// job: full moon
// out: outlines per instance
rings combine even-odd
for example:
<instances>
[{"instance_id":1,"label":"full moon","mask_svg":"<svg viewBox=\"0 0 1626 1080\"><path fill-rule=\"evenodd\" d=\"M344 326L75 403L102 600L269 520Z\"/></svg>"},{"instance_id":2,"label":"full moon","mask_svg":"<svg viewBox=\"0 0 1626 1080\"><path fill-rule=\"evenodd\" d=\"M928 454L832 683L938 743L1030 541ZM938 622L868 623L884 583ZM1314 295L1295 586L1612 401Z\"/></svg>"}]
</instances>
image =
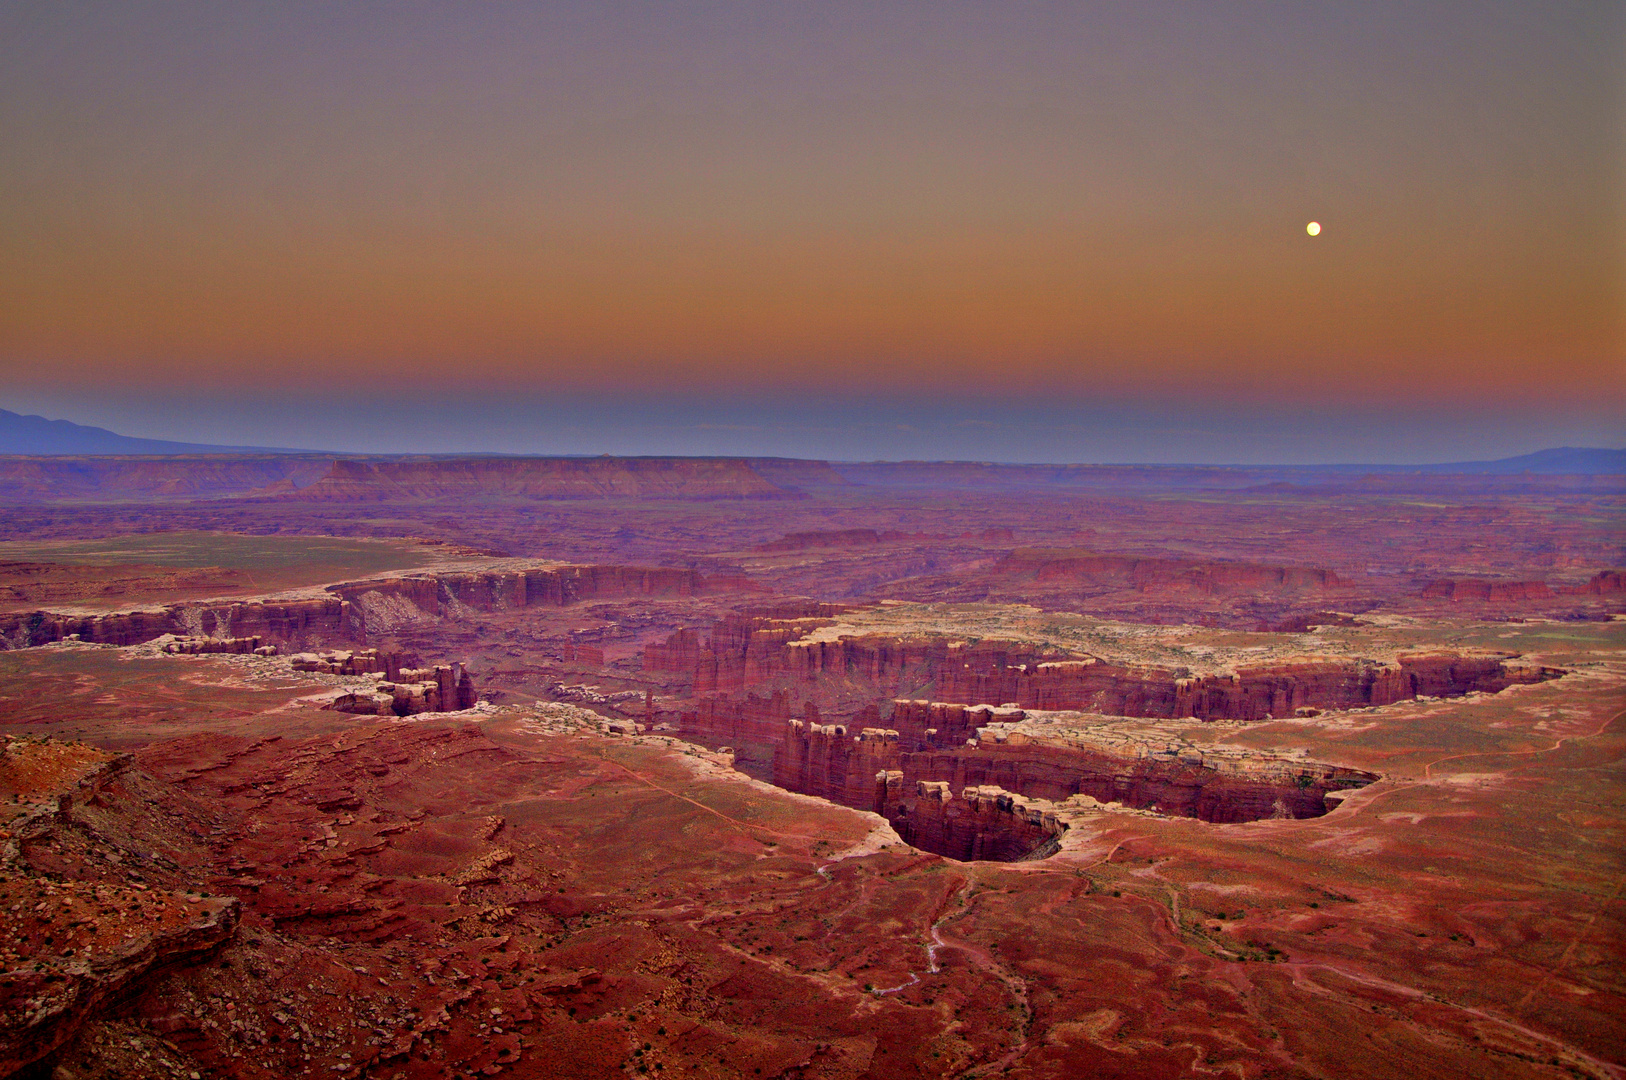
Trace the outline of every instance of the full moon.
<instances>
[{"instance_id":1,"label":"full moon","mask_svg":"<svg viewBox=\"0 0 1626 1080\"><path fill-rule=\"evenodd\" d=\"M1318 235L1322 229L1318 222L1312 221L1306 227L1306 232L1313 237Z\"/></svg>"}]
</instances>

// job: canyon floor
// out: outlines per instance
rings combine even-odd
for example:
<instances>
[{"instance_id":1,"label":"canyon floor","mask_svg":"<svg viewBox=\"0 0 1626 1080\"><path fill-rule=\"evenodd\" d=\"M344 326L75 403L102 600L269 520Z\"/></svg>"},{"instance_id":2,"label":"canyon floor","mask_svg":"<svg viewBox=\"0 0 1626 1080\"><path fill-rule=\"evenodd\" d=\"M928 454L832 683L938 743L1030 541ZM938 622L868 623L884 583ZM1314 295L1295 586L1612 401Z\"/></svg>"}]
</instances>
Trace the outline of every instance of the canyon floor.
<instances>
[{"instance_id":1,"label":"canyon floor","mask_svg":"<svg viewBox=\"0 0 1626 1080\"><path fill-rule=\"evenodd\" d=\"M1244 470L1076 470L751 462L344 465L281 485L199 491L219 475L268 481L239 462L187 471L185 460L104 459L66 499L32 487L0 519L0 1074L42 1078L185 1077L1625 1077L1626 1067L1626 593L1620 477L1276 475Z\"/></svg>"}]
</instances>

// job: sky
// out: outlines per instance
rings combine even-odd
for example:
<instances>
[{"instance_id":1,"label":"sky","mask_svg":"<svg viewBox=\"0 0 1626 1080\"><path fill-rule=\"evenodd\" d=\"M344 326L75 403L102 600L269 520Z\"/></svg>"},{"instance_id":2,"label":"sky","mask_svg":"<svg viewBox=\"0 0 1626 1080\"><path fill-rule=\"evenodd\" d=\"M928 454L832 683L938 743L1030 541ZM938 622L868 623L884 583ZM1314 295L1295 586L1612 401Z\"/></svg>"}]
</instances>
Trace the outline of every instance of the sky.
<instances>
[{"instance_id":1,"label":"sky","mask_svg":"<svg viewBox=\"0 0 1626 1080\"><path fill-rule=\"evenodd\" d=\"M61 3L0 3L0 405L148 437L345 450L789 454L806 456L1106 461L1416 461L1498 456L1554 445L1626 445L1626 5L1591 3L767 3L426 4Z\"/></svg>"}]
</instances>

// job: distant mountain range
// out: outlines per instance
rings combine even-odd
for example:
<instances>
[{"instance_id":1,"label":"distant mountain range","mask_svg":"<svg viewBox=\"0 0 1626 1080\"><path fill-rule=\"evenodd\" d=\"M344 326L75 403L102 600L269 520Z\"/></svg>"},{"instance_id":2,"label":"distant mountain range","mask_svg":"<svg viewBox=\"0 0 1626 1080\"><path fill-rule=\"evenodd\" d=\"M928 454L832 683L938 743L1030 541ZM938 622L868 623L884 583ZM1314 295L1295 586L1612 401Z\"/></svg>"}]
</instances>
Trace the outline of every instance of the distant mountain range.
<instances>
[{"instance_id":1,"label":"distant mountain range","mask_svg":"<svg viewBox=\"0 0 1626 1080\"><path fill-rule=\"evenodd\" d=\"M125 455L247 453L304 453L309 452L260 447L224 446L146 439L121 435L105 429L77 424L64 420L49 420L36 415L23 415L0 409L0 455Z\"/></svg>"},{"instance_id":2,"label":"distant mountain range","mask_svg":"<svg viewBox=\"0 0 1626 1080\"><path fill-rule=\"evenodd\" d=\"M147 439L125 436L105 429L31 415L23 415L0 409L0 455L64 456L75 455L286 454L311 454L319 451L245 446L228 446ZM1278 468L1298 472L1468 474L1491 475L1546 474L1596 475L1601 474L1626 474L1626 449L1561 447L1497 460L1414 465L1368 464L1305 466L1235 466L1240 469ZM337 457L394 457L403 455L333 455ZM449 457L470 455L412 455L417 456Z\"/></svg>"},{"instance_id":3,"label":"distant mountain range","mask_svg":"<svg viewBox=\"0 0 1626 1080\"><path fill-rule=\"evenodd\" d=\"M1626 473L1626 449L1562 447L1547 449L1504 459L1418 465L1342 465L1305 467L1312 470L1351 472L1510 475L1527 473L1538 474L1594 475Z\"/></svg>"}]
</instances>

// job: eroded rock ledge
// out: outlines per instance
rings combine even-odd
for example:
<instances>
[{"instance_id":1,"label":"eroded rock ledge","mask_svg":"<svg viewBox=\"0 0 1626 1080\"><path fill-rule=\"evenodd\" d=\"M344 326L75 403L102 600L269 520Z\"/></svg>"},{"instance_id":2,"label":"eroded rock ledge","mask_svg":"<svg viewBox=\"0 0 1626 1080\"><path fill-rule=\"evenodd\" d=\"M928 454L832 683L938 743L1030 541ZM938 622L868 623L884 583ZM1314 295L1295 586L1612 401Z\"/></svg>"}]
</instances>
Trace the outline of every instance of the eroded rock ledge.
<instances>
[{"instance_id":1,"label":"eroded rock ledge","mask_svg":"<svg viewBox=\"0 0 1626 1080\"><path fill-rule=\"evenodd\" d=\"M531 607L563 607L583 600L632 597L671 597L734 592L753 588L744 578L699 573L684 569L593 564L564 566L532 560L513 560L508 569L408 573L331 585L311 595L284 595L262 599L184 602L147 610L88 615L41 610L0 615L0 648L24 648L72 638L92 643L125 646L143 643L167 634L215 640L260 638L260 646L317 646L343 643L362 644L400 624L455 617L467 611L492 611Z\"/></svg>"},{"instance_id":2,"label":"eroded rock ledge","mask_svg":"<svg viewBox=\"0 0 1626 1080\"><path fill-rule=\"evenodd\" d=\"M719 620L708 639L688 628L645 650L645 670L687 675L692 694L736 693L770 684L815 684L833 678L872 685L880 697L927 684L935 701L972 705L1009 703L1025 709L1075 709L1129 717L1252 720L1287 717L1306 709L1333 710L1385 705L1422 696L1453 697L1553 679L1564 673L1507 652L1414 652L1383 658L1305 655L1259 663L1240 657L1210 664L1208 670L1145 663L1128 657L1071 654L997 639L968 642L947 637L843 633L837 620L842 608L811 604L805 613L734 616Z\"/></svg>"},{"instance_id":3,"label":"eroded rock ledge","mask_svg":"<svg viewBox=\"0 0 1626 1080\"><path fill-rule=\"evenodd\" d=\"M118 880L76 880L60 873L60 851L96 842L104 858L115 857L123 844L97 835L94 811L109 787L119 785L132 762L129 755L112 755L84 745L29 738L7 738L0 742L0 795L12 795L17 812L5 824L0 860L0 904L9 912L0 939L0 1075L9 1075L55 1052L74 1036L86 1019L127 994L148 975L170 963L207 952L230 937L239 921L238 899L179 893Z\"/></svg>"},{"instance_id":4,"label":"eroded rock ledge","mask_svg":"<svg viewBox=\"0 0 1626 1080\"><path fill-rule=\"evenodd\" d=\"M1019 730L1026 715L1017 710L965 709L946 703L896 701L893 717L966 715L985 722L958 745L933 745L938 729L927 729L917 736L892 728L849 729L846 725L788 721L773 760L775 785L883 815L911 845L955 858L1012 861L1030 857L1057 841L1066 828L1066 809L1107 803L1217 823L1320 816L1330 809L1328 795L1365 786L1379 778L1369 772L1236 750L1201 749L1178 740L1151 741L1113 732L1092 738L1050 736Z\"/></svg>"}]
</instances>

